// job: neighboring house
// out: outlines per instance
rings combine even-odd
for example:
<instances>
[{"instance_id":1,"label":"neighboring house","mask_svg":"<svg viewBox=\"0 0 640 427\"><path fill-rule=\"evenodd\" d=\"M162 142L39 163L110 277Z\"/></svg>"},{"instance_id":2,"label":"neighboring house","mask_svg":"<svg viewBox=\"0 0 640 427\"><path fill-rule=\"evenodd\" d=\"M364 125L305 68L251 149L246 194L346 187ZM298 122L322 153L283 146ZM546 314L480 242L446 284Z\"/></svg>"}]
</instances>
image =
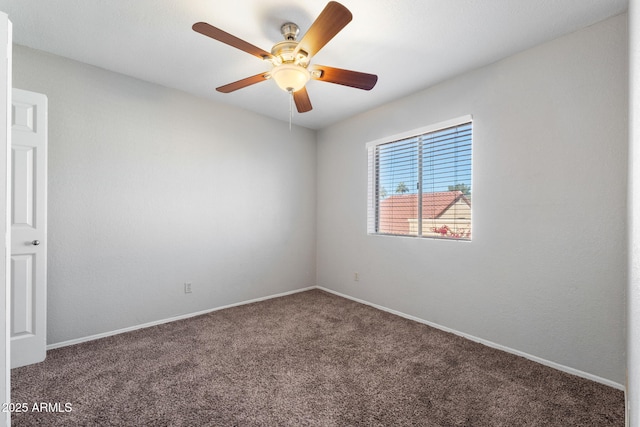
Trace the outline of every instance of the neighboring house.
<instances>
[{"instance_id":1,"label":"neighboring house","mask_svg":"<svg viewBox=\"0 0 640 427\"><path fill-rule=\"evenodd\" d=\"M443 192L424 193L422 197L422 236L438 236L442 234L439 230L446 226L452 233L471 233L471 201L460 191L447 191ZM418 228L418 194L398 194L390 196L380 201L379 208L379 232L391 234L416 235Z\"/></svg>"}]
</instances>

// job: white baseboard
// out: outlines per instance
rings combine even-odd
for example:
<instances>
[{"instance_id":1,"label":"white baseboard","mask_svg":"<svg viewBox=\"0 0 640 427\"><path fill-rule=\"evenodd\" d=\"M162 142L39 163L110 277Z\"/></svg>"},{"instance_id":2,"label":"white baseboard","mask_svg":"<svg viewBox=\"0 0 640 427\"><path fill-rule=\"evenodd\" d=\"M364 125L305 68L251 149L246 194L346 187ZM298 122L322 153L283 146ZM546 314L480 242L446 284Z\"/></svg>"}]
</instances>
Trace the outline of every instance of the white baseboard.
<instances>
[{"instance_id":1,"label":"white baseboard","mask_svg":"<svg viewBox=\"0 0 640 427\"><path fill-rule=\"evenodd\" d=\"M116 330L79 338L47 345L47 350L50 350L77 344L111 336L136 330L176 321L209 313L216 311L266 300L315 289L316 286L308 287L262 297L227 305L205 310L172 317L142 324Z\"/></svg>"},{"instance_id":2,"label":"white baseboard","mask_svg":"<svg viewBox=\"0 0 640 427\"><path fill-rule=\"evenodd\" d=\"M600 383L625 392L625 385L582 371L563 365L517 350L449 328L429 321L360 299L320 286L316 286L316 288L353 301L364 304L389 313L430 326L443 331L451 333L496 349L520 356L549 367L574 375Z\"/></svg>"}]
</instances>

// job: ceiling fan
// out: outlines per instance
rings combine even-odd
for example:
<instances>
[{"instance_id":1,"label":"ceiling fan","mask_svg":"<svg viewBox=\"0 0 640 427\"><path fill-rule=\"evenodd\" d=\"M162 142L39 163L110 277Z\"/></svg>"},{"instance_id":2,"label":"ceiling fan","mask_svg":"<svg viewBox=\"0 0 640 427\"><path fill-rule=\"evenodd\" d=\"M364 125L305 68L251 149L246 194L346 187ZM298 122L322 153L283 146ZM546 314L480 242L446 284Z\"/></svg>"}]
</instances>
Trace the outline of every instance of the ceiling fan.
<instances>
[{"instance_id":1,"label":"ceiling fan","mask_svg":"<svg viewBox=\"0 0 640 427\"><path fill-rule=\"evenodd\" d=\"M289 22L282 25L281 30L285 40L275 44L269 53L222 30L204 22L195 23L192 27L194 31L246 52L271 63L273 67L271 70L218 87L217 92L228 93L273 78L280 88L292 94L298 113L309 112L312 107L305 85L311 79L367 90L373 89L377 81L377 75L319 65L309 63L312 57L352 20L352 13L338 2L330 1L313 23L301 40L297 41L299 29L296 24Z\"/></svg>"}]
</instances>

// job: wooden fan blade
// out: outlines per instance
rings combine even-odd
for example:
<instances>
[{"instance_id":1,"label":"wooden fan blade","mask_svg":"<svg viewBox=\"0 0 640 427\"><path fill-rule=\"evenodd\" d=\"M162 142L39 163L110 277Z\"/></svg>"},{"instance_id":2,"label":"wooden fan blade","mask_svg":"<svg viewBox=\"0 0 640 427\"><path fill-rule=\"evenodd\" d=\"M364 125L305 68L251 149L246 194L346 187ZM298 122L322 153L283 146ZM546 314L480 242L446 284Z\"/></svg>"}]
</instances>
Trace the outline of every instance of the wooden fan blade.
<instances>
[{"instance_id":1,"label":"wooden fan blade","mask_svg":"<svg viewBox=\"0 0 640 427\"><path fill-rule=\"evenodd\" d=\"M376 84L378 79L377 75L353 71L342 69L319 65L313 65L313 69L321 71L321 75L318 77L313 77L314 79L347 86L365 90L371 90Z\"/></svg>"},{"instance_id":2,"label":"wooden fan blade","mask_svg":"<svg viewBox=\"0 0 640 427\"><path fill-rule=\"evenodd\" d=\"M234 91L260 82L268 79L269 74L265 72L249 77L245 78L229 84L216 88L217 91L224 93L229 93Z\"/></svg>"},{"instance_id":3,"label":"wooden fan blade","mask_svg":"<svg viewBox=\"0 0 640 427\"><path fill-rule=\"evenodd\" d=\"M273 56L268 52L263 50L243 40L209 24L201 22L193 24L192 29L197 32L231 46L246 52L261 59L269 59Z\"/></svg>"},{"instance_id":4,"label":"wooden fan blade","mask_svg":"<svg viewBox=\"0 0 640 427\"><path fill-rule=\"evenodd\" d=\"M324 46L341 30L352 20L352 14L346 7L335 1L331 1L320 14L300 41L294 53L297 54L299 50L304 50L309 56L313 56Z\"/></svg>"},{"instance_id":5,"label":"wooden fan blade","mask_svg":"<svg viewBox=\"0 0 640 427\"><path fill-rule=\"evenodd\" d=\"M303 113L312 110L312 107L309 96L305 87L293 93L294 101L296 105L298 113Z\"/></svg>"}]
</instances>

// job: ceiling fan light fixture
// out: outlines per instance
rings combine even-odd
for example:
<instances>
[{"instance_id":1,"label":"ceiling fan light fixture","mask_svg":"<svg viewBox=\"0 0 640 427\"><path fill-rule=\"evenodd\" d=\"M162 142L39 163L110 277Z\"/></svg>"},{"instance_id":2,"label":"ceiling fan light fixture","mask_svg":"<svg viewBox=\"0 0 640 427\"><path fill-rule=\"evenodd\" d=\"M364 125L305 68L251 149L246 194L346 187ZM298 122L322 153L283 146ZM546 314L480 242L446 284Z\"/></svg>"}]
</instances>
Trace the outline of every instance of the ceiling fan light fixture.
<instances>
[{"instance_id":1,"label":"ceiling fan light fixture","mask_svg":"<svg viewBox=\"0 0 640 427\"><path fill-rule=\"evenodd\" d=\"M310 74L308 70L301 66L290 63L287 63L275 66L271 72L271 76L282 90L289 92L296 92L304 87L310 78Z\"/></svg>"}]
</instances>

